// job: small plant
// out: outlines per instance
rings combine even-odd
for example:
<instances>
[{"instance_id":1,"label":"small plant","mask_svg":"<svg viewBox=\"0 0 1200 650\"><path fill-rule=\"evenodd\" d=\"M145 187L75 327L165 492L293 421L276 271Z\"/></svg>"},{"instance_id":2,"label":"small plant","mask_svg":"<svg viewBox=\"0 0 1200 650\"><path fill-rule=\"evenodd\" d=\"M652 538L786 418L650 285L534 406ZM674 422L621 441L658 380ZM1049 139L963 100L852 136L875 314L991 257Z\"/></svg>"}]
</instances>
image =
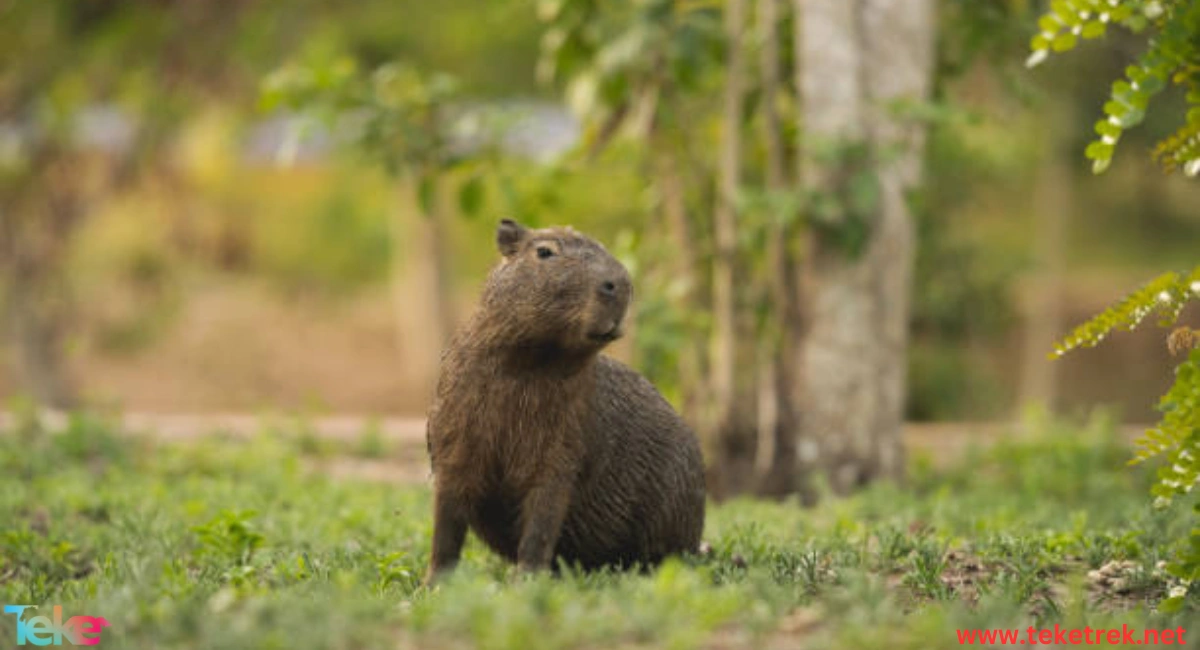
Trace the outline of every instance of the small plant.
<instances>
[{"instance_id":1,"label":"small plant","mask_svg":"<svg viewBox=\"0 0 1200 650\"><path fill-rule=\"evenodd\" d=\"M253 511L226 510L207 523L193 528L201 544L200 555L217 557L239 566L248 565L254 553L265 541L265 537L256 531L252 522L257 513Z\"/></svg>"},{"instance_id":2,"label":"small plant","mask_svg":"<svg viewBox=\"0 0 1200 650\"><path fill-rule=\"evenodd\" d=\"M797 584L805 594L812 595L819 593L823 585L833 582L837 579L837 573L833 567L833 561L829 554L810 547L801 552L779 552L774 555L771 565L773 577L778 584Z\"/></svg>"},{"instance_id":3,"label":"small plant","mask_svg":"<svg viewBox=\"0 0 1200 650\"><path fill-rule=\"evenodd\" d=\"M953 591L941 577L947 566L947 544L924 538L916 547L911 559L910 570L904 577L904 583L914 590L918 595L934 600L947 600L953 597Z\"/></svg>"},{"instance_id":4,"label":"small plant","mask_svg":"<svg viewBox=\"0 0 1200 650\"><path fill-rule=\"evenodd\" d=\"M376 565L378 572L378 579L375 584L376 590L382 595L394 586L398 586L405 593L410 593L416 588L420 581L420 571L414 568L407 552L397 551L382 555L376 559Z\"/></svg>"},{"instance_id":5,"label":"small plant","mask_svg":"<svg viewBox=\"0 0 1200 650\"><path fill-rule=\"evenodd\" d=\"M876 534L879 544L878 552L882 568L891 569L910 554L916 546L916 542L901 528L892 526L879 529Z\"/></svg>"}]
</instances>

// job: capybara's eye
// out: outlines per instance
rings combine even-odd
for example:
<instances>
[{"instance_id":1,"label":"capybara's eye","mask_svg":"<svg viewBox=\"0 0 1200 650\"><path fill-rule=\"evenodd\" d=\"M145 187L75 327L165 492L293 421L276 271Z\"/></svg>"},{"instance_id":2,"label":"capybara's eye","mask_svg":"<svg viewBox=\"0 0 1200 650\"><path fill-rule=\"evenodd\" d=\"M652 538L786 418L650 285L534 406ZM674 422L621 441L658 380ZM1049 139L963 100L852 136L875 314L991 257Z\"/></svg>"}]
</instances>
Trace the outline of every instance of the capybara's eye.
<instances>
[{"instance_id":1,"label":"capybara's eye","mask_svg":"<svg viewBox=\"0 0 1200 650\"><path fill-rule=\"evenodd\" d=\"M537 256L541 259L546 259L551 257L555 254L553 250L549 247L545 246L540 246L536 248Z\"/></svg>"}]
</instances>

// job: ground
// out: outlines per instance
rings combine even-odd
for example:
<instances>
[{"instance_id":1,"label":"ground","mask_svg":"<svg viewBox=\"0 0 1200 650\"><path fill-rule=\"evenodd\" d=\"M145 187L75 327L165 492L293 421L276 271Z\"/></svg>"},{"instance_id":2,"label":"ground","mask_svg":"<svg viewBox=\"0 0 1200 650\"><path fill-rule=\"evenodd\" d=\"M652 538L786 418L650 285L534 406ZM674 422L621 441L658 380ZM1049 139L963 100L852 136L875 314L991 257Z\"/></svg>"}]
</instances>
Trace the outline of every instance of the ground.
<instances>
[{"instance_id":1,"label":"ground","mask_svg":"<svg viewBox=\"0 0 1200 650\"><path fill-rule=\"evenodd\" d=\"M878 486L848 499L827 498L817 507L747 500L711 505L705 536L710 552L670 562L652 574L519 576L472 540L459 571L431 591L420 586L430 542L429 491L418 475L388 482L353 467L408 453L370 427L355 436L321 438L300 422L267 423L256 436L197 436L184 441L134 435L103 419L78 416L58 426L10 420L0 433L0 598L3 604L62 605L64 616L103 616L110 624L101 635L105 648L255 648L474 647L497 648L627 647L916 648L961 647L957 630L1040 627L1185 629L1200 636L1200 608L1194 599L1173 615L1155 611L1155 604L1174 586L1159 566L1173 541L1185 537L1186 520L1177 513L1151 511L1146 491L1152 470L1126 467L1125 439L1101 421L1084 428L1042 423L1037 434L965 454L950 465L915 458L907 486ZM15 616L0 615L0 649L16 639Z\"/></svg>"}]
</instances>

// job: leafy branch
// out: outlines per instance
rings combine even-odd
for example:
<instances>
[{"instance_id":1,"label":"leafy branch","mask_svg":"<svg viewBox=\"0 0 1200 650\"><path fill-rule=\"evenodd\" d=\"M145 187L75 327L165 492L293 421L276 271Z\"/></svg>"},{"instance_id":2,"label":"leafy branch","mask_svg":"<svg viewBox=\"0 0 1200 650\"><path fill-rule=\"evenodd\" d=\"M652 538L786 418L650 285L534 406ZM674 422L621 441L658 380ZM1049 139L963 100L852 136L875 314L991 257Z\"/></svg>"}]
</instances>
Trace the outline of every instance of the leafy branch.
<instances>
[{"instance_id":1,"label":"leafy branch","mask_svg":"<svg viewBox=\"0 0 1200 650\"><path fill-rule=\"evenodd\" d=\"M286 109L298 117L299 128L292 136L302 138L316 125L329 129L339 144L346 144L380 162L389 173L414 179L421 208L426 215L432 214L436 179L446 172L465 169L468 173L458 189L459 206L464 214L474 217L484 205L484 166L495 159L494 131L481 121L454 109L461 100L458 81L443 73L424 73L402 62L386 63L368 72L361 71L351 58L343 56L314 58L282 67L264 80L260 101L263 110Z\"/></svg>"},{"instance_id":2,"label":"leafy branch","mask_svg":"<svg viewBox=\"0 0 1200 650\"><path fill-rule=\"evenodd\" d=\"M1102 341L1114 330L1132 331L1151 313L1158 314L1160 326L1168 327L1174 324L1189 300L1200 298L1200 265L1185 275L1171 272L1158 276L1101 313L1077 327L1055 346L1051 358L1059 357L1078 347L1094 347Z\"/></svg>"},{"instance_id":3,"label":"leafy branch","mask_svg":"<svg viewBox=\"0 0 1200 650\"><path fill-rule=\"evenodd\" d=\"M1028 66L1033 67L1045 61L1051 52L1065 52L1075 48L1080 40L1106 36L1109 24L1119 25L1135 33L1148 32L1147 47L1125 71L1124 78L1113 82L1109 100L1103 106L1104 118L1096 122L1094 128L1098 137L1086 147L1085 155L1093 161L1093 171L1099 174L1109 167L1117 144L1124 132L1143 121L1152 99L1172 83L1186 88L1188 109L1177 132L1160 143L1154 155L1167 172L1180 168L1189 176L1200 174L1200 21L1200 3L1189 0L1053 0L1049 11L1039 20L1039 32L1032 39Z\"/></svg>"}]
</instances>

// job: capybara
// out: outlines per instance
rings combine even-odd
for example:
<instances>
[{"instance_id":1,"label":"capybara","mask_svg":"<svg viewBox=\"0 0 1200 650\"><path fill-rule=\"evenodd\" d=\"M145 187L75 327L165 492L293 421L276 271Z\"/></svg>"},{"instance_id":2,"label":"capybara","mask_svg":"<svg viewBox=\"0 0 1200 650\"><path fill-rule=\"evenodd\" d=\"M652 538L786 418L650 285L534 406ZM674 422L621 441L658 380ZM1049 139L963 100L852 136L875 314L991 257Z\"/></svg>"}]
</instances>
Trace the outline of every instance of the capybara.
<instances>
[{"instance_id":1,"label":"capybara","mask_svg":"<svg viewBox=\"0 0 1200 650\"><path fill-rule=\"evenodd\" d=\"M598 243L570 228L528 229L512 220L502 220L495 236L502 259L490 273L477 310L444 353L435 398L428 416L427 441L434 477L434 528L428 580L457 564L468 528L496 552L526 571L557 567L559 561L582 568L652 566L671 554L697 551L703 529L705 501L704 469L698 441L691 430L646 378L599 352L619 336L633 288L627 270Z\"/></svg>"}]
</instances>

